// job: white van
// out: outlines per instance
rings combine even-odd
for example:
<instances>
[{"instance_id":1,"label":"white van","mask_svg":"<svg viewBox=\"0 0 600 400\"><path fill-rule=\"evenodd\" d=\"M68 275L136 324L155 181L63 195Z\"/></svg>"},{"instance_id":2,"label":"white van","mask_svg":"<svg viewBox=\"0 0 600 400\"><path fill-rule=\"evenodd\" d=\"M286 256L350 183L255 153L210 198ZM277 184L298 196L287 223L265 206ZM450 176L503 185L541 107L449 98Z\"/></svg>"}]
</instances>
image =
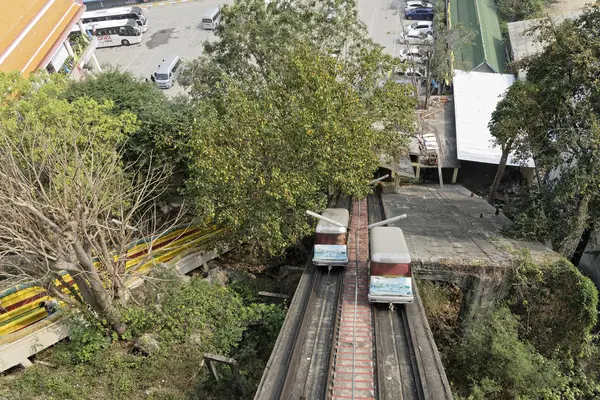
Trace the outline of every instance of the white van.
<instances>
[{"instance_id":1,"label":"white van","mask_svg":"<svg viewBox=\"0 0 600 400\"><path fill-rule=\"evenodd\" d=\"M166 56L159 65L156 71L152 76L152 78L158 88L167 89L173 86L177 75L181 68L182 60L177 56Z\"/></svg>"},{"instance_id":2,"label":"white van","mask_svg":"<svg viewBox=\"0 0 600 400\"><path fill-rule=\"evenodd\" d=\"M216 28L218 25L220 18L221 13L219 8L218 7L213 9L206 13L202 19L202 25L203 29L211 30Z\"/></svg>"}]
</instances>

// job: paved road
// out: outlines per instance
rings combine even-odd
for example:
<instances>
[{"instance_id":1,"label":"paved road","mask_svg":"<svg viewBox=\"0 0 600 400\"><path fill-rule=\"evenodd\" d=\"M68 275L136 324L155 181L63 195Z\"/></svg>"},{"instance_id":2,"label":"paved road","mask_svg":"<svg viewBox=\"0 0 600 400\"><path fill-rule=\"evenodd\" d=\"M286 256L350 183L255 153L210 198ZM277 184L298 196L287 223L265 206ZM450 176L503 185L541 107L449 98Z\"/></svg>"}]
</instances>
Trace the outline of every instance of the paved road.
<instances>
[{"instance_id":1,"label":"paved road","mask_svg":"<svg viewBox=\"0 0 600 400\"><path fill-rule=\"evenodd\" d=\"M359 17L366 25L370 36L378 43L385 47L386 52L392 55L397 56L404 45L397 42L398 35L412 22L404 19L405 0L358 0Z\"/></svg>"},{"instance_id":2,"label":"paved road","mask_svg":"<svg viewBox=\"0 0 600 400\"><path fill-rule=\"evenodd\" d=\"M203 41L214 39L213 31L203 30L200 25L202 17L206 11L225 2L221 0L202 0L179 4L170 4L149 8L149 28L144 34L141 44L126 47L122 46L110 48L97 49L96 54L99 61L102 65L110 64L118 66L138 76L149 78L165 55L173 54L179 56L184 60L190 60L196 58L202 54ZM165 91L170 95L174 95L183 91L177 84L172 88Z\"/></svg>"}]
</instances>

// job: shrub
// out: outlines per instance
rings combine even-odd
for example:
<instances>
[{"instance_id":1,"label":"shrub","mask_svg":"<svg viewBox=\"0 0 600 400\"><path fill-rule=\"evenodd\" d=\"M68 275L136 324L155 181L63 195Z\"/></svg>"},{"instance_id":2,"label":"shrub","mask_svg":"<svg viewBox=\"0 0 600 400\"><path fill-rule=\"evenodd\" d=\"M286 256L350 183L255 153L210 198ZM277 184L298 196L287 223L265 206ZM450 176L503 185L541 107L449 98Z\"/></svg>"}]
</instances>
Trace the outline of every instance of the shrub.
<instances>
[{"instance_id":1,"label":"shrub","mask_svg":"<svg viewBox=\"0 0 600 400\"><path fill-rule=\"evenodd\" d=\"M522 188L513 196L509 197L503 209L505 213L513 222L506 233L517 239L534 240L545 242L551 239L548 227L552 225L544 212L544 199L537 186L534 185Z\"/></svg>"},{"instance_id":2,"label":"shrub","mask_svg":"<svg viewBox=\"0 0 600 400\"><path fill-rule=\"evenodd\" d=\"M247 312L239 296L232 289L208 283L200 277L192 277L188 284L168 271L158 275L157 285L144 287L143 301L141 306L130 306L123 314L124 321L129 327L128 337L132 338L139 337L142 333L151 332L158 334L161 344L168 346L174 344L185 342L191 333L198 333L202 336L204 351L216 351L226 355L241 339L247 324Z\"/></svg>"},{"instance_id":3,"label":"shrub","mask_svg":"<svg viewBox=\"0 0 600 400\"><path fill-rule=\"evenodd\" d=\"M202 366L203 353L208 352L235 358L249 386L248 397L258 383L267 362L285 314L281 306L256 303L243 304L242 297L230 288L209 284L198 277L186 282L168 271L164 271L134 292L137 305L129 307L122 313L129 327L126 337L132 341L149 332L159 341L161 349L146 356L135 352L131 342L114 340L102 323L89 322L84 311L68 316L72 324L71 342L62 342L37 356L50 364L37 364L17 376L12 376L10 385L0 379L0 398L7 397L22 399L40 398L113 400L146 398L159 399L233 399L239 399L240 395L225 373L217 386ZM255 297L249 290L245 290L247 300Z\"/></svg>"},{"instance_id":4,"label":"shrub","mask_svg":"<svg viewBox=\"0 0 600 400\"><path fill-rule=\"evenodd\" d=\"M73 361L79 363L84 362L88 362L96 352L109 346L111 342L110 330L99 320L89 315L89 311L81 309L74 309L67 311L67 321L70 331L69 330L70 348Z\"/></svg>"},{"instance_id":5,"label":"shrub","mask_svg":"<svg viewBox=\"0 0 600 400\"><path fill-rule=\"evenodd\" d=\"M539 354L532 345L518 339L519 320L505 307L500 307L495 311L473 323L457 346L452 363L455 367L449 370L452 379L459 390L459 394L468 396L472 399L492 400L497 399L559 398L558 393L567 380L561 376L556 364Z\"/></svg>"},{"instance_id":6,"label":"shrub","mask_svg":"<svg viewBox=\"0 0 600 400\"><path fill-rule=\"evenodd\" d=\"M598 292L590 279L584 276L568 261L564 259L539 266L534 263L527 253L518 256L511 276L512 288L510 299L511 310L525 322L519 326L520 336L533 344L538 351L546 357L565 361L582 353L590 338L591 332L597 321Z\"/></svg>"},{"instance_id":7,"label":"shrub","mask_svg":"<svg viewBox=\"0 0 600 400\"><path fill-rule=\"evenodd\" d=\"M497 10L500 18L503 20L510 22L523 20L533 18L537 16L542 12L547 1L543 0L495 0Z\"/></svg>"},{"instance_id":8,"label":"shrub","mask_svg":"<svg viewBox=\"0 0 600 400\"><path fill-rule=\"evenodd\" d=\"M463 297L461 290L457 287L443 282L434 282L423 280L419 280L418 285L421 299L432 330L435 334L454 330L457 326L459 320Z\"/></svg>"}]
</instances>

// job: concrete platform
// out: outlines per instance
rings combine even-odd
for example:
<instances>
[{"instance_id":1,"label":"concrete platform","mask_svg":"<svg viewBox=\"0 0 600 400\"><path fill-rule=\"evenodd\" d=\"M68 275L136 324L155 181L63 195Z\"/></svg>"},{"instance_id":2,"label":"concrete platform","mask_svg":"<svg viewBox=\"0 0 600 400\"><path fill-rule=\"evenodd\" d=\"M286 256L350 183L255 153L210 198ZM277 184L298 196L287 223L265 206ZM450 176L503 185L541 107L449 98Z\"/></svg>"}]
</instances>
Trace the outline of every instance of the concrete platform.
<instances>
[{"instance_id":1,"label":"concrete platform","mask_svg":"<svg viewBox=\"0 0 600 400\"><path fill-rule=\"evenodd\" d=\"M554 252L540 243L507 239L502 234L502 229L510 225L510 220L501 213L495 216L496 209L461 185L445 185L443 190L437 185L402 186L397 194L383 194L384 206L387 218L406 213L409 217L393 224L403 229L413 263L418 265L437 264L460 267L496 268L509 266L511 257L510 250L527 248L536 260L559 257Z\"/></svg>"},{"instance_id":2,"label":"concrete platform","mask_svg":"<svg viewBox=\"0 0 600 400\"><path fill-rule=\"evenodd\" d=\"M518 241L504 238L501 230L512 222L503 214L495 215L496 209L461 185L446 185L441 190L438 185L400 186L398 194L383 194L383 202L387 218L406 213L409 217L394 224L402 228L407 242L412 261L414 275L421 279L449 282L461 288L465 296L461 318L466 323L480 313L492 306L496 299L505 297L508 289L507 273L515 256L514 251L520 249L528 249L533 259L538 262L554 260L560 258L558 254L538 242Z\"/></svg>"}]
</instances>

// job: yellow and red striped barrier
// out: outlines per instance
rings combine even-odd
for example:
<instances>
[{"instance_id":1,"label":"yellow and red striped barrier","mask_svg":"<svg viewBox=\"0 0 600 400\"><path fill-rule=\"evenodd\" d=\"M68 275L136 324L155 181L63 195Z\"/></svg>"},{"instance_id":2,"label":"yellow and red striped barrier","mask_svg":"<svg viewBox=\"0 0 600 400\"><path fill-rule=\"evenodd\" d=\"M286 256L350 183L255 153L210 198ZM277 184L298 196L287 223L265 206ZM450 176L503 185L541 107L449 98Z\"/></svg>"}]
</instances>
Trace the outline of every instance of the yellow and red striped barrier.
<instances>
[{"instance_id":1,"label":"yellow and red striped barrier","mask_svg":"<svg viewBox=\"0 0 600 400\"><path fill-rule=\"evenodd\" d=\"M197 247L222 232L222 228L212 227L201 229L187 226L174 228L157 237L141 239L130 244L127 253L126 270L132 273L128 283L132 282L141 275L148 273L153 265L170 261L187 250ZM39 286L34 282L13 287L0 292L0 303L7 312L0 314L0 345L4 336L14 333L46 318L48 315L45 309L40 307L41 302L53 299L45 289ZM70 275L66 272L62 274L63 281L77 289ZM63 286L57 279L55 286ZM68 289L64 288L65 294Z\"/></svg>"}]
</instances>

